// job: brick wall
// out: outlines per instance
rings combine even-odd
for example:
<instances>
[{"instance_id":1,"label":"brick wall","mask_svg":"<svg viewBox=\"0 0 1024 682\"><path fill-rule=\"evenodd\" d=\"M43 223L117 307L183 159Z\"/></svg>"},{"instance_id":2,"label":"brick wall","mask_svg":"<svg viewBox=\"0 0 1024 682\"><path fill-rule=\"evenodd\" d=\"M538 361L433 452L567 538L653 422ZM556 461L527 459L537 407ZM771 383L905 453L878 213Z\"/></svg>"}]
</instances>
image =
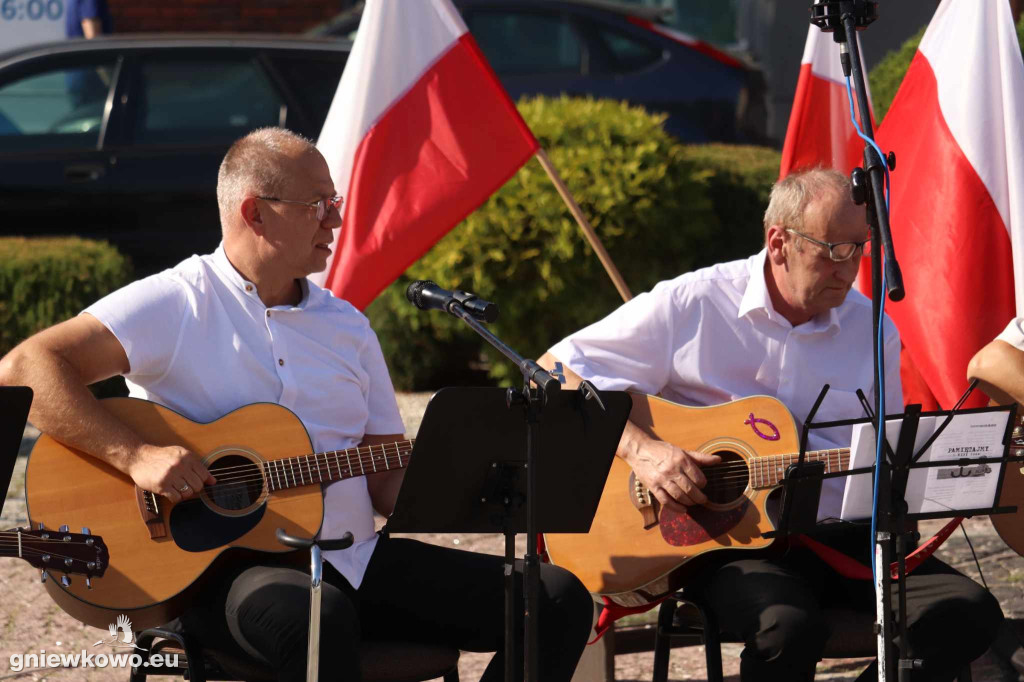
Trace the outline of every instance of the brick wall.
<instances>
[{"instance_id":1,"label":"brick wall","mask_svg":"<svg viewBox=\"0 0 1024 682\"><path fill-rule=\"evenodd\" d=\"M286 33L302 32L329 18L351 5L353 0L108 0L116 33L165 31L182 32L206 32L229 31Z\"/></svg>"}]
</instances>

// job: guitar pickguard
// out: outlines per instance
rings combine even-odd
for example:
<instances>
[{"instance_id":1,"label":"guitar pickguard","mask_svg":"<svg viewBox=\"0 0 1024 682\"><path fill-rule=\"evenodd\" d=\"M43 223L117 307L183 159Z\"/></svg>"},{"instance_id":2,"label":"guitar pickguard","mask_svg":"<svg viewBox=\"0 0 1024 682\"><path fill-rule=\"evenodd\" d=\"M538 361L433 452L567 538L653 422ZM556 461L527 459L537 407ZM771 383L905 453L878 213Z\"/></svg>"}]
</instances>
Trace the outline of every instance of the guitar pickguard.
<instances>
[{"instance_id":1,"label":"guitar pickguard","mask_svg":"<svg viewBox=\"0 0 1024 682\"><path fill-rule=\"evenodd\" d=\"M749 500L744 499L742 503L726 510L716 510L701 506L690 507L684 514L662 507L659 523L662 536L668 544L679 547L697 545L712 540L735 527L745 515L750 504Z\"/></svg>"},{"instance_id":2,"label":"guitar pickguard","mask_svg":"<svg viewBox=\"0 0 1024 682\"><path fill-rule=\"evenodd\" d=\"M169 525L172 538L178 547L187 552L202 552L227 545L241 537L257 526L262 519L266 508L265 502L245 515L239 516L227 516L215 512L198 500L193 500L188 503L176 505L169 513Z\"/></svg>"}]
</instances>

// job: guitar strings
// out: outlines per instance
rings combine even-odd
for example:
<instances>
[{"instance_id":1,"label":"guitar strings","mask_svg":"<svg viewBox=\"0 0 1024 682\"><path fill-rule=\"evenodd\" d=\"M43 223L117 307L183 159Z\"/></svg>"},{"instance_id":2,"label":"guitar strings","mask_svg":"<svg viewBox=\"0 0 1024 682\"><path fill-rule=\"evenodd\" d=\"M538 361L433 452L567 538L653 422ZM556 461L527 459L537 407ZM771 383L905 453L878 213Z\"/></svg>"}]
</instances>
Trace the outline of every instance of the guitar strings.
<instances>
[{"instance_id":1,"label":"guitar strings","mask_svg":"<svg viewBox=\"0 0 1024 682\"><path fill-rule=\"evenodd\" d=\"M345 450L331 451L301 455L271 461L275 463L293 460L300 464L297 460L313 457L315 462L322 456L328 461L332 456L338 459L343 457L348 461L354 458L347 453L354 451L358 454L357 463L371 463L382 456L386 458L407 454L411 452L415 440L410 440L381 446L385 448L394 448L394 450L383 449L379 454L371 451L366 454L361 453L362 447ZM256 464L252 462L245 464L223 467L218 471L225 472L240 469L249 469ZM364 446L370 448L379 446Z\"/></svg>"}]
</instances>

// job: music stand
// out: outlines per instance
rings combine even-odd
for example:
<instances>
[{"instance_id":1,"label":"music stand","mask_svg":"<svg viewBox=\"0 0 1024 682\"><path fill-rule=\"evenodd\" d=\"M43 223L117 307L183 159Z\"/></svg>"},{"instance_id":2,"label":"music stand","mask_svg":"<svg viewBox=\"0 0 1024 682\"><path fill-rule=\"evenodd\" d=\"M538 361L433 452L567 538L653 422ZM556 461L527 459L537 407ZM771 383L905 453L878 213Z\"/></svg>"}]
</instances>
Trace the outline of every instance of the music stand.
<instances>
[{"instance_id":1,"label":"music stand","mask_svg":"<svg viewBox=\"0 0 1024 682\"><path fill-rule=\"evenodd\" d=\"M33 396L32 388L22 386L0 386L0 495L0 510L2 510L21 444Z\"/></svg>"},{"instance_id":2,"label":"music stand","mask_svg":"<svg viewBox=\"0 0 1024 682\"><path fill-rule=\"evenodd\" d=\"M506 666L513 657L515 562L514 534L528 531L526 457L523 446L529 432L520 410L509 404L509 391L501 388L460 387L438 390L428 404L394 510L385 527L386 532L427 533L501 533L505 535ZM590 400L584 390L548 392L540 428L540 452L534 454L536 487L532 499L536 532L585 533L590 529L633 400L623 391L605 391Z\"/></svg>"}]
</instances>

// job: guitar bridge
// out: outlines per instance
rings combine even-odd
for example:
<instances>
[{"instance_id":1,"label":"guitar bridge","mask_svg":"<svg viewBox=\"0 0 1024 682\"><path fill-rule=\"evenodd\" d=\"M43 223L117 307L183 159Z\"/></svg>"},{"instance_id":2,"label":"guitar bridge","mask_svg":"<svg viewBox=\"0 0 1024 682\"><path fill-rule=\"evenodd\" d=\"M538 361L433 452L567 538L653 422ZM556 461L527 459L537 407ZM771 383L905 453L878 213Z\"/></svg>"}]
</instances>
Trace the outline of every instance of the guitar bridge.
<instances>
[{"instance_id":1,"label":"guitar bridge","mask_svg":"<svg viewBox=\"0 0 1024 682\"><path fill-rule=\"evenodd\" d=\"M635 473L631 473L629 479L629 494L631 501L634 506L641 514L643 522L643 528L646 530L658 525L660 505L656 498L653 496L643 483L636 479Z\"/></svg>"},{"instance_id":2,"label":"guitar bridge","mask_svg":"<svg viewBox=\"0 0 1024 682\"><path fill-rule=\"evenodd\" d=\"M160 513L159 505L157 496L152 492L143 490L136 485L136 492L137 500L143 522L146 524L151 539L158 539L167 537L167 530Z\"/></svg>"}]
</instances>

